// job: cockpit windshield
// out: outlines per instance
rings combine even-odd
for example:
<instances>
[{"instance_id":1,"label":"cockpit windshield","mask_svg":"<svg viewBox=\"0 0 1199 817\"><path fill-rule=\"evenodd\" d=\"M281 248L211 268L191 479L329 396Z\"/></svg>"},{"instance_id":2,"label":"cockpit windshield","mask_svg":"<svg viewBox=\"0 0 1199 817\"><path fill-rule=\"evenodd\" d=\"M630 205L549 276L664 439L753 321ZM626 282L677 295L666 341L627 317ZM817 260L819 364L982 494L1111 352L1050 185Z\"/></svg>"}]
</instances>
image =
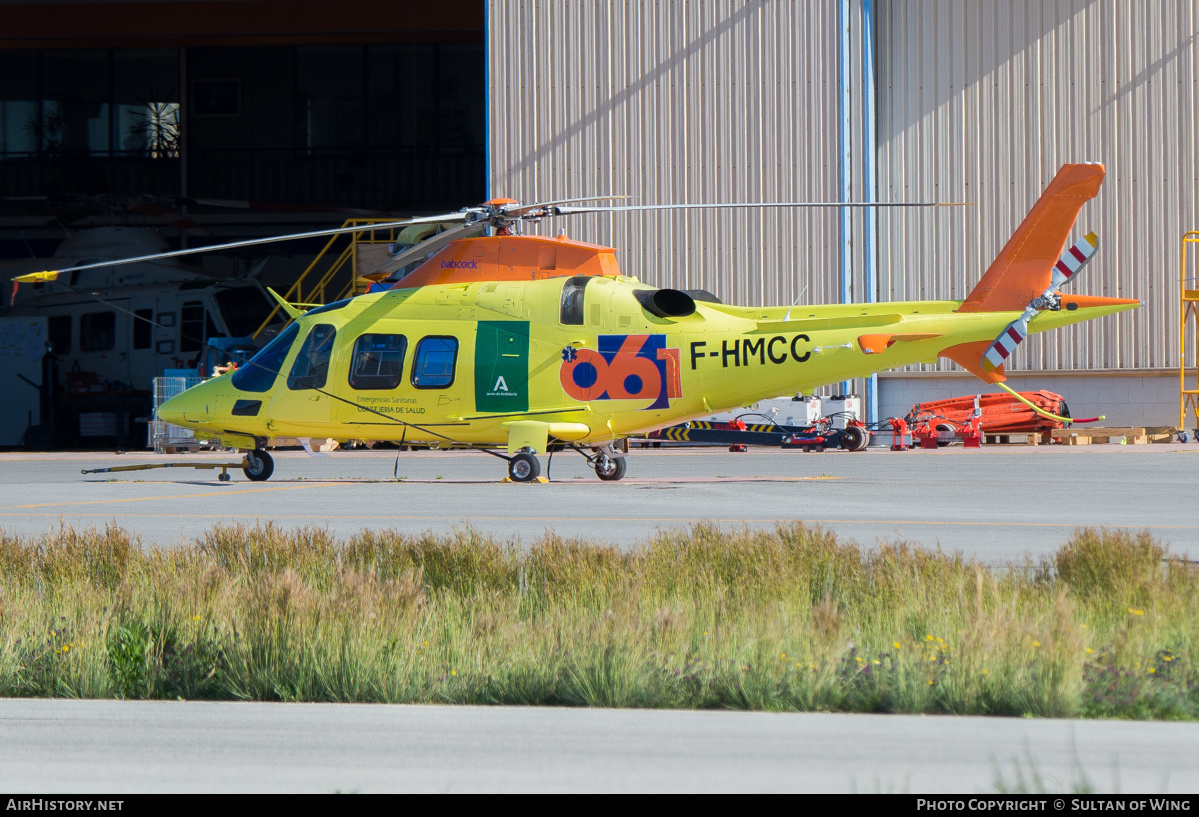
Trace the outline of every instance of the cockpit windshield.
<instances>
[{"instance_id":1,"label":"cockpit windshield","mask_svg":"<svg viewBox=\"0 0 1199 817\"><path fill-rule=\"evenodd\" d=\"M244 391L262 393L270 390L299 332L299 324L294 322L281 333L249 361L242 365L232 376L232 383L235 388Z\"/></svg>"}]
</instances>

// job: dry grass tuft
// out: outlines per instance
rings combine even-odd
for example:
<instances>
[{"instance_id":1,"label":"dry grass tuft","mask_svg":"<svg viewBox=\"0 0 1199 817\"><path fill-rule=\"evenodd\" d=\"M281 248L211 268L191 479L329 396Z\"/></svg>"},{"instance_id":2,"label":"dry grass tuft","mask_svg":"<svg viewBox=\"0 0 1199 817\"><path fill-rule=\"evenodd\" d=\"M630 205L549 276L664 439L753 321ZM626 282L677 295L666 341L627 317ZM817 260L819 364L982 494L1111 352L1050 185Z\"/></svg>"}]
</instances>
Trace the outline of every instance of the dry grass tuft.
<instances>
[{"instance_id":1,"label":"dry grass tuft","mask_svg":"<svg viewBox=\"0 0 1199 817\"><path fill-rule=\"evenodd\" d=\"M642 548L631 552L548 534L525 549L463 528L445 536L365 530L345 543L321 528L285 529L269 524L218 526L184 548L148 549L118 527L25 538L0 534L0 695L339 701L421 701L489 703L1187 718L1199 716L1199 680L1195 671L1198 571L1147 535L1082 529L1053 558L992 569L969 559L898 542L862 550L817 527L794 523L763 531L701 525L659 532Z\"/></svg>"}]
</instances>

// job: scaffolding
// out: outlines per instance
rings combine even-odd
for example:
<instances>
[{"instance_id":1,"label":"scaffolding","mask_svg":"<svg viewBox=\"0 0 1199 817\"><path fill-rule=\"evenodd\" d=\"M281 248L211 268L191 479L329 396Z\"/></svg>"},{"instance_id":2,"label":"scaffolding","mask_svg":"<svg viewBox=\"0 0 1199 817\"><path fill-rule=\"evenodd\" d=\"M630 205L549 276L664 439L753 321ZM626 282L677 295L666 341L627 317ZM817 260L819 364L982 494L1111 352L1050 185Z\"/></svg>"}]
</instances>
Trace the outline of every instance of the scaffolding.
<instances>
[{"instance_id":1,"label":"scaffolding","mask_svg":"<svg viewBox=\"0 0 1199 817\"><path fill-rule=\"evenodd\" d=\"M1179 355L1180 396L1178 429L1184 429L1188 408L1196 421L1192 428L1199 426L1199 356L1196 352L1196 346L1199 342L1199 288L1190 288L1199 284L1199 276L1188 276L1187 253L1189 244L1199 244L1199 231L1190 231L1184 234L1181 245ZM1188 327L1192 328L1191 337L1192 361L1189 367L1187 353ZM1188 389L1188 375L1194 387Z\"/></svg>"},{"instance_id":2,"label":"scaffolding","mask_svg":"<svg viewBox=\"0 0 1199 817\"><path fill-rule=\"evenodd\" d=\"M394 225L394 219L376 219L358 218L347 220L341 227L346 228L362 227L360 231L332 236L323 248L282 297L290 303L309 305L321 305L365 292L369 283L358 277L370 271L388 258L387 248L397 240L397 227L380 228L373 225L383 222ZM252 336L255 340L277 315L281 307L276 305ZM320 275L316 271L326 263L327 258L331 259Z\"/></svg>"}]
</instances>

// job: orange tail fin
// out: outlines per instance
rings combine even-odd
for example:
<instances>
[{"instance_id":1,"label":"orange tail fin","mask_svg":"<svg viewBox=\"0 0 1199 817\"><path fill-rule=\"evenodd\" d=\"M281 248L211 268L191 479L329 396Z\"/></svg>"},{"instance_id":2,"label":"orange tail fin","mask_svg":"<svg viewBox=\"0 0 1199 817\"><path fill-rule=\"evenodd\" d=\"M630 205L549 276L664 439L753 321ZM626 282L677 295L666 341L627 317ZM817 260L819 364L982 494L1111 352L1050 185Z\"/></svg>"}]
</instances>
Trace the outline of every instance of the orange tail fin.
<instances>
[{"instance_id":1,"label":"orange tail fin","mask_svg":"<svg viewBox=\"0 0 1199 817\"><path fill-rule=\"evenodd\" d=\"M1060 257L1083 204L1096 196L1105 174L1103 164L1067 164L1062 167L970 294L957 311L964 312L1016 311L1024 309L1050 285L1053 267Z\"/></svg>"}]
</instances>

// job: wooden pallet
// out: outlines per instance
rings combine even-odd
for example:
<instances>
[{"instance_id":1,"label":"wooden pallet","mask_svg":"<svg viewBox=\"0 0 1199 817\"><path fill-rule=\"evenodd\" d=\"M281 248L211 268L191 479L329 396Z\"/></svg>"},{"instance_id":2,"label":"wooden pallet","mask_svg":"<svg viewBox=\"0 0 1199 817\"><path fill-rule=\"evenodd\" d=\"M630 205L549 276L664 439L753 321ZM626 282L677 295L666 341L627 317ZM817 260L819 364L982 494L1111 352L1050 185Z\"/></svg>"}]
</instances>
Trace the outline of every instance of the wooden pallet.
<instances>
[{"instance_id":1,"label":"wooden pallet","mask_svg":"<svg viewBox=\"0 0 1199 817\"><path fill-rule=\"evenodd\" d=\"M1126 444L1135 445L1153 443L1167 443L1174 440L1178 430L1172 427L1121 427L1095 428L1070 428L1055 430L1050 433L1053 439L1067 445L1082 445L1108 443L1120 443L1122 438Z\"/></svg>"},{"instance_id":2,"label":"wooden pallet","mask_svg":"<svg viewBox=\"0 0 1199 817\"><path fill-rule=\"evenodd\" d=\"M1043 444L1050 444L1052 440L1048 433L1040 432L1015 432L1004 434L984 434L984 445L1022 445L1035 446Z\"/></svg>"}]
</instances>

